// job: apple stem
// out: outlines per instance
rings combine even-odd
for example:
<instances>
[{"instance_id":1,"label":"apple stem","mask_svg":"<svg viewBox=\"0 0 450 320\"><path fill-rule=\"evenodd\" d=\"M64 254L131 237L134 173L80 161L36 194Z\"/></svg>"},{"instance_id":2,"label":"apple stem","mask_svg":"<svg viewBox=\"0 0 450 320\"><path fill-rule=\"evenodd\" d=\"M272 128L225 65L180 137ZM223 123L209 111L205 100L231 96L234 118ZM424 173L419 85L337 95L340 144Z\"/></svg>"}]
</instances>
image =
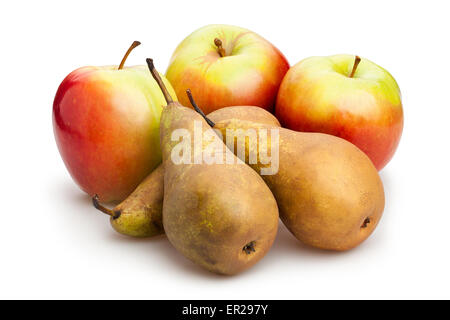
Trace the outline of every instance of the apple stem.
<instances>
[{"instance_id":1,"label":"apple stem","mask_svg":"<svg viewBox=\"0 0 450 320\"><path fill-rule=\"evenodd\" d=\"M354 75L358 66L361 61L361 58L359 56L355 56L354 64L350 75L348 76L351 78L353 78Z\"/></svg>"},{"instance_id":2,"label":"apple stem","mask_svg":"<svg viewBox=\"0 0 450 320\"><path fill-rule=\"evenodd\" d=\"M92 200L94 207L100 211L110 216L114 219L116 219L120 217L121 213L120 211L114 211L106 208L99 203L99 199L97 194L96 193L92 199Z\"/></svg>"},{"instance_id":3,"label":"apple stem","mask_svg":"<svg viewBox=\"0 0 450 320\"><path fill-rule=\"evenodd\" d=\"M163 94L168 105L174 102L173 101L173 100L167 89L160 76L158 72L155 68L153 62L153 60L147 57L146 61L149 69L153 77L157 83L161 90Z\"/></svg>"},{"instance_id":4,"label":"apple stem","mask_svg":"<svg viewBox=\"0 0 450 320\"><path fill-rule=\"evenodd\" d=\"M129 48L125 54L118 68L118 70L124 69L123 68L125 63L128 57L132 50L141 44L139 41L134 41Z\"/></svg>"},{"instance_id":5,"label":"apple stem","mask_svg":"<svg viewBox=\"0 0 450 320\"><path fill-rule=\"evenodd\" d=\"M215 125L215 123L207 117L204 113L197 105L194 99L190 90L191 89L187 89L186 92L191 104L197 113L199 113L205 120L207 122L209 126L214 127Z\"/></svg>"},{"instance_id":6,"label":"apple stem","mask_svg":"<svg viewBox=\"0 0 450 320\"><path fill-rule=\"evenodd\" d=\"M220 39L216 38L214 40L214 44L217 46L218 52L220 56L221 57L227 56L226 55L225 49L222 46L222 41Z\"/></svg>"}]
</instances>

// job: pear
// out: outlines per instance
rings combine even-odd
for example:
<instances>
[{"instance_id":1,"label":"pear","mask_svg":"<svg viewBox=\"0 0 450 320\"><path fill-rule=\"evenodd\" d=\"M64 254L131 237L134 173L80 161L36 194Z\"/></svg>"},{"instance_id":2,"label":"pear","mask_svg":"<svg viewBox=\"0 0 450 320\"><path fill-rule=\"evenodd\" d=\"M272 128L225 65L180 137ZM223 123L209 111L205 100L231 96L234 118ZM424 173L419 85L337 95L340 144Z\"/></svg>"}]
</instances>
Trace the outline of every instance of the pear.
<instances>
[{"instance_id":1,"label":"pear","mask_svg":"<svg viewBox=\"0 0 450 320\"><path fill-rule=\"evenodd\" d=\"M238 119L230 119L214 123L214 127L225 139L228 133L227 145L236 152L241 146L246 152L239 156L258 173L264 173L263 177L276 199L279 207L281 220L297 239L316 248L341 251L353 248L368 238L376 227L383 213L385 201L383 185L376 169L368 157L358 148L346 140L330 135L318 133L304 133ZM261 148L275 151L271 159L278 161L276 166L261 157ZM256 130L257 138L249 139L242 136L248 130ZM276 134L279 139L272 139Z\"/></svg>"},{"instance_id":2,"label":"pear","mask_svg":"<svg viewBox=\"0 0 450 320\"><path fill-rule=\"evenodd\" d=\"M193 110L173 101L155 69L151 59L147 59L148 66L154 78L160 86L168 105L164 107L161 118L160 133L164 169L165 167L164 182L163 223L167 237L177 250L196 264L212 272L230 275L243 271L258 262L269 250L276 236L278 224L278 210L276 202L271 192L259 175L235 156L211 129L203 117ZM183 151L183 161L177 161L173 158L180 143L173 137L181 135L194 137L188 144L193 152ZM205 162L205 154L214 149L215 162ZM200 139L195 139L196 129L200 134ZM200 140L198 145L195 140Z\"/></svg>"},{"instance_id":3,"label":"pear","mask_svg":"<svg viewBox=\"0 0 450 320\"><path fill-rule=\"evenodd\" d=\"M164 233L162 222L163 182L164 172L164 168L160 165L142 181L136 189L121 203L111 210L106 208L99 203L97 195L93 197L93 203L96 208L110 216L110 222L113 228L118 232L125 235L136 237L152 237Z\"/></svg>"}]
</instances>

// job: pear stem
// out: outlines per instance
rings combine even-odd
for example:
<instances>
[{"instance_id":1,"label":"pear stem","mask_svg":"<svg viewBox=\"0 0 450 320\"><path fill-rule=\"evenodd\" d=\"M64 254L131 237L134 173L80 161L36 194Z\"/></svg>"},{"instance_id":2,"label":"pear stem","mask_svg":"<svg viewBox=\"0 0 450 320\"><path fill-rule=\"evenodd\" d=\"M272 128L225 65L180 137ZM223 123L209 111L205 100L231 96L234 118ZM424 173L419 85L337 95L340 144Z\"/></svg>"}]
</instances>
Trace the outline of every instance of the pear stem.
<instances>
[{"instance_id":1,"label":"pear stem","mask_svg":"<svg viewBox=\"0 0 450 320\"><path fill-rule=\"evenodd\" d=\"M191 104L197 113L199 113L211 127L215 127L215 123L207 117L204 113L197 105L194 99L190 90L188 88L186 92Z\"/></svg>"},{"instance_id":2,"label":"pear stem","mask_svg":"<svg viewBox=\"0 0 450 320\"><path fill-rule=\"evenodd\" d=\"M121 213L120 211L115 211L108 209L100 204L99 202L99 198L97 194L96 193L92 199L92 200L94 207L100 211L110 216L114 219L116 219L120 217Z\"/></svg>"},{"instance_id":3,"label":"pear stem","mask_svg":"<svg viewBox=\"0 0 450 320\"><path fill-rule=\"evenodd\" d=\"M348 76L351 78L353 78L354 75L358 66L361 61L361 58L359 56L355 56L354 64L350 75Z\"/></svg>"},{"instance_id":4,"label":"pear stem","mask_svg":"<svg viewBox=\"0 0 450 320\"><path fill-rule=\"evenodd\" d=\"M157 83L161 90L163 94L168 105L174 102L166 87L161 78L158 72L155 68L153 63L153 59L147 58L146 61L149 69L153 77Z\"/></svg>"},{"instance_id":5,"label":"pear stem","mask_svg":"<svg viewBox=\"0 0 450 320\"><path fill-rule=\"evenodd\" d=\"M124 69L123 68L125 63L128 57L132 50L141 44L139 41L134 41L129 48L122 59L122 60L118 68L118 70Z\"/></svg>"},{"instance_id":6,"label":"pear stem","mask_svg":"<svg viewBox=\"0 0 450 320\"><path fill-rule=\"evenodd\" d=\"M220 56L221 57L227 56L226 55L225 49L222 46L222 41L220 39L216 38L214 40L214 44L216 45L218 50L217 50Z\"/></svg>"}]
</instances>

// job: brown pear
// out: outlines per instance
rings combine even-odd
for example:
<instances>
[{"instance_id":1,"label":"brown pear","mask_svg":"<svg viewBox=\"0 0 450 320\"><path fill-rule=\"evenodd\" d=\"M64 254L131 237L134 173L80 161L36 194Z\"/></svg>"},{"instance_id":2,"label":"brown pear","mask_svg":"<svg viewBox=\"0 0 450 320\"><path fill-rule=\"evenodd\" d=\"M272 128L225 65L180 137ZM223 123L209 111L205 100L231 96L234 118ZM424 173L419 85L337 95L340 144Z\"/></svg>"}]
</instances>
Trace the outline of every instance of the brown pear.
<instances>
[{"instance_id":1,"label":"brown pear","mask_svg":"<svg viewBox=\"0 0 450 320\"><path fill-rule=\"evenodd\" d=\"M164 184L163 223L167 237L177 250L190 260L210 271L222 274L235 274L249 268L261 259L269 250L276 236L278 223L278 210L276 202L271 192L259 175L230 152L204 119L196 112L172 100L154 67L152 60L148 58L149 69L163 92L168 104L162 111L160 130L163 164L165 169ZM188 136L193 138L183 146L189 146L192 152L182 149L182 162L175 159L181 142L173 137L183 135L183 142L188 141ZM206 150L214 150L215 162L205 162ZM200 139L195 138L196 131L200 135ZM196 144L197 139L200 144Z\"/></svg>"},{"instance_id":2,"label":"brown pear","mask_svg":"<svg viewBox=\"0 0 450 320\"><path fill-rule=\"evenodd\" d=\"M330 135L318 133L303 133L281 128L275 128L265 125L237 119L215 122L214 128L220 132L225 139L228 131L228 144L234 151L239 150L238 144L247 151L242 159L260 174L266 168L266 173L262 176L277 200L282 221L295 237L307 244L318 248L341 251L356 247L370 235L378 224L384 209L384 193L383 186L377 171L368 157L354 145L343 139ZM263 142L268 151L273 146L276 154L272 154L272 161L278 157L278 165L261 161L260 152ZM245 138L246 130L257 130L257 139ZM278 139L271 139L278 135Z\"/></svg>"}]
</instances>

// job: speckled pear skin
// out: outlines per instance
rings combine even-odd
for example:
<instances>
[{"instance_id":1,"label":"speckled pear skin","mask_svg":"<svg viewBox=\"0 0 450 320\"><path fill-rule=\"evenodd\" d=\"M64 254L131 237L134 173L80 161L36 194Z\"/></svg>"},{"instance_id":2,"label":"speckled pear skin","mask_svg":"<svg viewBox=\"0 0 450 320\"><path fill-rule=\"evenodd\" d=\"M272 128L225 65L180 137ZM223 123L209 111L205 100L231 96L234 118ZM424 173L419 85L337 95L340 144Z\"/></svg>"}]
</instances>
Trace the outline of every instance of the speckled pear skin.
<instances>
[{"instance_id":1,"label":"speckled pear skin","mask_svg":"<svg viewBox=\"0 0 450 320\"><path fill-rule=\"evenodd\" d=\"M319 133L303 133L281 128L279 128L279 169L276 174L262 176L277 200L282 221L295 237L305 243L317 248L342 251L354 248L370 236L381 218L385 202L383 186L377 171L368 157L354 145L341 138ZM234 119L217 122L214 127L225 135L225 129L246 129L257 128L270 129L270 126ZM248 163L249 155L256 152L258 147L257 143L246 140L246 159ZM250 166L258 172L264 165L259 162Z\"/></svg>"},{"instance_id":2,"label":"speckled pear skin","mask_svg":"<svg viewBox=\"0 0 450 320\"><path fill-rule=\"evenodd\" d=\"M111 226L118 232L125 235L136 237L151 237L164 233L162 222L162 205L164 190L163 178L164 176L164 168L159 166L139 184L133 193L112 210L115 212L121 212L118 218L110 217Z\"/></svg>"},{"instance_id":3,"label":"speckled pear skin","mask_svg":"<svg viewBox=\"0 0 450 320\"><path fill-rule=\"evenodd\" d=\"M278 120L274 115L262 108L254 106L232 106L228 107L222 108L208 114L207 117L214 122L219 122L224 120L235 119L250 121L267 125L279 127L281 126Z\"/></svg>"},{"instance_id":4,"label":"speckled pear skin","mask_svg":"<svg viewBox=\"0 0 450 320\"><path fill-rule=\"evenodd\" d=\"M163 224L168 238L178 251L193 262L214 273L230 275L238 273L257 263L269 250L276 236L278 225L278 210L276 202L268 187L257 173L238 159L221 143L221 157L231 156L235 160L233 164L175 164L171 158L171 151L177 142L171 141L171 135L174 129L183 128L194 134L194 120L202 122L202 131L211 130L205 120L196 112L177 103L171 103L163 109L160 128L163 162L165 168L164 185ZM203 148L207 147L209 142L203 138L202 143Z\"/></svg>"}]
</instances>

